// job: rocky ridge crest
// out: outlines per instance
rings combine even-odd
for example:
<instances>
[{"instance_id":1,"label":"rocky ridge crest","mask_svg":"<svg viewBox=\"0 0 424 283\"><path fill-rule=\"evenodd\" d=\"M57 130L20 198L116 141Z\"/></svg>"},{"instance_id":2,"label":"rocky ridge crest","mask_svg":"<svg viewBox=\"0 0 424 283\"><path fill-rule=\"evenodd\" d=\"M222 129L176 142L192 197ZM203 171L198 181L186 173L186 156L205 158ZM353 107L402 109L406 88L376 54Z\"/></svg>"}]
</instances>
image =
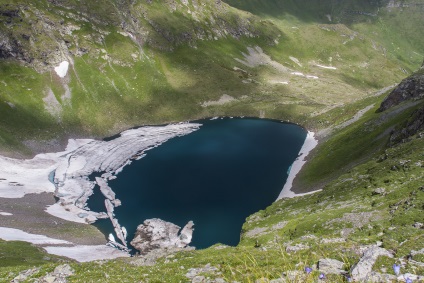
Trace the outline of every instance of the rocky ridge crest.
<instances>
[{"instance_id":1,"label":"rocky ridge crest","mask_svg":"<svg viewBox=\"0 0 424 283\"><path fill-rule=\"evenodd\" d=\"M63 61L72 62L72 58L87 54L91 57L98 57L102 55L102 46L106 46L106 36L115 33L130 38L143 55L142 48L146 45L158 50L171 51L178 46L186 44L195 48L199 40L216 40L226 37L238 39L242 37L264 37L272 44L277 36L277 29L272 27L271 23L260 21L257 17L245 12L240 12L221 1L205 1L201 3L196 0L182 2L171 0L160 3L153 1L108 1L77 3L70 1L50 0L45 4L36 4L24 1L0 5L0 59L7 59L20 62L24 65L31 67L40 72L46 72ZM116 60L112 63L123 64Z\"/></svg>"}]
</instances>

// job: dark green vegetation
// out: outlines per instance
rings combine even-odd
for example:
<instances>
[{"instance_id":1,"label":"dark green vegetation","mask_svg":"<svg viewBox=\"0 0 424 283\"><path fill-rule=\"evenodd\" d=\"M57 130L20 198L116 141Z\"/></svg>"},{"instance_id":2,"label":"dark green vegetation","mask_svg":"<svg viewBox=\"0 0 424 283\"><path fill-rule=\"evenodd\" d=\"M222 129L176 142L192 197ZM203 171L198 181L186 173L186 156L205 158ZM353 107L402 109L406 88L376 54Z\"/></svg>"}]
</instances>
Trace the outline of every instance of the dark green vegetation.
<instances>
[{"instance_id":1,"label":"dark green vegetation","mask_svg":"<svg viewBox=\"0 0 424 283\"><path fill-rule=\"evenodd\" d=\"M31 267L59 261L62 260L61 258L53 255L46 254L44 250L40 248L34 246L26 242L17 241L11 242L7 242L0 239L0 268L7 267L13 267L19 266L20 269L24 267Z\"/></svg>"},{"instance_id":2,"label":"dark green vegetation","mask_svg":"<svg viewBox=\"0 0 424 283\"><path fill-rule=\"evenodd\" d=\"M416 110L424 108L422 100L408 101L382 112L377 111L388 91L375 95L380 89L396 84L419 68L424 56L423 1L329 1L227 0L231 7L220 1L189 1L186 7L182 1L64 1L0 1L0 150L4 153L29 155L40 150L39 146L48 142L53 146L69 136L105 136L134 125L159 123L222 115L258 116L294 121L320 134L320 143L295 182L301 192L320 187L324 190L313 195L279 201L248 218L243 227L241 244L235 248L215 246L205 250L179 253L172 257L159 259L154 267L134 266L131 259L97 263L71 264L77 274L68 279L72 282L187 282L185 275L191 267L204 267L208 262L223 274L206 274L212 278L220 277L227 281L252 282L260 278L279 278L284 271L301 270L324 256L344 261L346 271L360 259L360 247L378 242L395 255L393 259L381 257L374 266L374 271L391 273L391 264L424 247L423 230L412 225L423 223L424 189L422 128L394 143L389 141L391 132L403 129L408 121L419 120ZM20 256L18 249L7 248L11 251L0 276L7 283L28 265L13 267ZM71 59L72 63L67 78L61 79L51 70L62 61ZM249 47L259 46L269 58L254 49L249 58L260 63L247 66L234 58L245 60ZM423 267L409 263L402 267L402 273L424 274ZM201 103L219 100L224 93L236 99L230 102L202 107ZM345 127L340 126L362 109L370 109L355 122ZM293 278L293 282L315 282L317 271L306 279ZM291 75L292 70L319 77L314 79ZM40 273L51 272L56 264L45 263ZM28 257L40 258L38 250L28 249ZM328 282L342 282L342 276L328 276ZM57 102L44 102L51 91ZM423 254L411 258L424 263ZM293 246L308 248L289 252ZM326 69L316 65L332 66L338 69ZM16 243L0 243L5 247ZM423 68L415 74L423 75Z\"/></svg>"}]
</instances>

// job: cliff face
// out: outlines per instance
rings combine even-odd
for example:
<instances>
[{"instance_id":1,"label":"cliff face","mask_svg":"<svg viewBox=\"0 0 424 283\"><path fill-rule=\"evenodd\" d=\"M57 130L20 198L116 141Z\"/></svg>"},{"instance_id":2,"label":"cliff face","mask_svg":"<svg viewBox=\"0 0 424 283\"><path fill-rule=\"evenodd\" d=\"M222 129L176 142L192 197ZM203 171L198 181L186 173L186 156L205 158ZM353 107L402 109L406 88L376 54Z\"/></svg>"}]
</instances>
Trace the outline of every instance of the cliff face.
<instances>
[{"instance_id":1,"label":"cliff face","mask_svg":"<svg viewBox=\"0 0 424 283\"><path fill-rule=\"evenodd\" d=\"M413 99L422 99L424 96L424 73L420 71L415 74L403 80L385 99L381 104L379 111L384 111L392 107L397 105L402 102Z\"/></svg>"},{"instance_id":2,"label":"cliff face","mask_svg":"<svg viewBox=\"0 0 424 283\"><path fill-rule=\"evenodd\" d=\"M404 126L392 132L390 139L389 145L393 145L398 144L398 143L407 141L408 139L409 138L419 132L424 130L424 107L421 107L421 108L415 111L404 125Z\"/></svg>"},{"instance_id":3,"label":"cliff face","mask_svg":"<svg viewBox=\"0 0 424 283\"><path fill-rule=\"evenodd\" d=\"M381 112L391 108L405 101L412 100L418 100L424 98L424 74L423 70L424 66L424 61L421 69L411 76L403 80L385 99L381 104L379 110ZM407 140L410 137L424 129L424 106L412 113L408 120L400 127L393 131L390 137L389 145L394 145Z\"/></svg>"}]
</instances>

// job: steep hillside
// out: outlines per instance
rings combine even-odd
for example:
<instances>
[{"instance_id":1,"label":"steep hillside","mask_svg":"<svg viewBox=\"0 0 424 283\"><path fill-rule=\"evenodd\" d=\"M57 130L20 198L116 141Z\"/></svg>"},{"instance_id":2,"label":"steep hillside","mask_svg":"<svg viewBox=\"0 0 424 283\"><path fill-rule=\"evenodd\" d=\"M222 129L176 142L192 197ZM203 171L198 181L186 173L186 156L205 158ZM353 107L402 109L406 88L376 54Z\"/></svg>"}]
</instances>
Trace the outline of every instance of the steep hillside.
<instances>
[{"instance_id":1,"label":"steep hillside","mask_svg":"<svg viewBox=\"0 0 424 283\"><path fill-rule=\"evenodd\" d=\"M166 3L146 2L105 1L84 3L65 1L2 1L0 8L1 13L0 36L2 90L1 94L2 108L1 125L2 147L25 146L37 150L37 146L31 146L40 139L53 145L61 142L55 136L107 135L134 125L182 120L195 117L202 109L200 103L208 99L211 93L201 95L202 89L197 87L196 96L202 95L201 99L188 95L184 89L198 83L195 73L196 65L206 67L211 71L209 82L203 82L207 86L221 80L219 72L226 71L229 83L239 79L236 74L220 66L225 53L219 50L213 51L218 55L215 62L211 59L196 60L205 57L208 48L207 44L200 53L195 50L204 41L218 41L214 49L232 45L234 41L260 38L263 43L271 42L281 33L268 22L260 22L257 17L236 10L221 2L207 1L201 4L170 1ZM62 78L53 70L64 60L70 63L67 75Z\"/></svg>"},{"instance_id":2,"label":"steep hillside","mask_svg":"<svg viewBox=\"0 0 424 283\"><path fill-rule=\"evenodd\" d=\"M288 12L281 11L283 2L268 1L255 11L245 12L220 1L46 1L13 1L1 0L0 5L0 73L2 87L0 93L0 152L10 155L31 155L37 152L62 149L67 137L101 137L110 135L132 126L162 123L222 115L235 116L258 116L293 121L311 128L319 129L342 122L350 113L336 117L318 118L324 113L367 96L398 81L423 60L419 50L422 37L411 28L419 25L421 19L414 8L381 8L379 15L373 16L352 13L352 18L365 19L354 24L349 21L333 21L318 20L329 6L306 5L305 11L295 2L287 1ZM332 9L336 15L346 15L347 9L366 10L379 8L365 2L355 4L353 8L345 5ZM406 37L401 37L394 28L399 24L388 25L387 18L396 19L401 13L402 26L412 26ZM54 71L64 60L70 64L63 78ZM236 1L228 3L240 8L254 7L256 1L243 1L243 7ZM261 9L278 12L278 17Z\"/></svg>"},{"instance_id":3,"label":"steep hillside","mask_svg":"<svg viewBox=\"0 0 424 283\"><path fill-rule=\"evenodd\" d=\"M332 130L326 129L317 133L321 138L321 142L315 150L313 156L303 169L297 180L298 191L308 191L312 188L322 188L327 182L344 173L354 166L365 161L379 153L387 144L393 145L409 138L422 129L423 119L421 109L415 108L420 104L424 94L423 80L424 80L422 68L403 81L387 95L383 93L378 96L371 97L344 108L340 111L345 111L353 108L360 109L354 117ZM365 123L365 125L350 125L349 122L360 121L364 112L372 110L379 113L381 117L374 122ZM406 127L397 128L396 124L407 119ZM403 116L406 111L413 111L410 109L416 109L410 118ZM340 115L335 108L333 115Z\"/></svg>"},{"instance_id":4,"label":"steep hillside","mask_svg":"<svg viewBox=\"0 0 424 283\"><path fill-rule=\"evenodd\" d=\"M422 125L399 143L383 145L365 160L325 186L321 192L292 199L283 199L249 217L243 227L240 244L235 248L218 244L205 250L179 252L172 255L154 252L145 257L77 264L69 261L70 267L59 265L56 258L40 260L42 252L30 249L24 257L31 263L38 258L37 269L28 269L31 265L24 262L16 266L17 251L3 255L5 266L0 269L0 277L8 282L19 275L28 280L67 277L70 282L222 282L316 282L320 276L324 276L326 282L379 282L404 282L408 279L418 283L424 281L424 226L422 217L424 208L423 169L423 129ZM333 140L335 149L350 145L341 141L350 139L353 144L380 138L386 142L398 132L408 128L411 123L423 118L416 113L422 113L424 106L422 98L411 104L407 101L381 112L377 110L381 104L376 104L358 120L335 134ZM394 264L400 267L399 273L395 275ZM11 242L5 247L18 244ZM334 163L336 158L329 156Z\"/></svg>"},{"instance_id":5,"label":"steep hillside","mask_svg":"<svg viewBox=\"0 0 424 283\"><path fill-rule=\"evenodd\" d=\"M188 282L318 282L321 272L327 282L363 281L380 282L423 282L424 268L424 159L423 49L424 3L410 0L371 1L217 0L105 0L95 1L73 0L0 0L0 154L18 157L31 156L38 152L63 150L68 137L101 138L138 125L167 123L214 116L246 116L263 117L295 122L316 133L320 142L295 180L294 189L299 193L323 189L315 194L280 200L247 218L237 248L219 244L204 250L154 252L145 257L83 263L46 254L44 250L19 242L0 241L0 282ZM99 235L93 226L75 223L64 225L50 222L33 224L41 230L50 229L85 244ZM34 219L45 214L45 204L34 197L38 209ZM32 205L25 200L14 206L31 210ZM400 274L394 274L393 264L400 265Z\"/></svg>"}]
</instances>

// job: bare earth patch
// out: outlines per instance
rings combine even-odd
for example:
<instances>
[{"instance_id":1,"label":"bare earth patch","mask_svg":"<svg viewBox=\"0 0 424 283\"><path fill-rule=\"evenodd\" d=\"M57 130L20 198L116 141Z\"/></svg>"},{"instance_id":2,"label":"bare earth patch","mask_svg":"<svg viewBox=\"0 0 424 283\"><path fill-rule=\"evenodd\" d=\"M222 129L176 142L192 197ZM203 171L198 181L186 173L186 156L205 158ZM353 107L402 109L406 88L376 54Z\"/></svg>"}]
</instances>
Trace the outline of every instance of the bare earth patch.
<instances>
[{"instance_id":1,"label":"bare earth patch","mask_svg":"<svg viewBox=\"0 0 424 283\"><path fill-rule=\"evenodd\" d=\"M223 94L220 98L219 100L213 101L207 101L202 103L201 106L203 107L214 106L223 105L230 102L236 101L238 100L229 95L225 94Z\"/></svg>"}]
</instances>

